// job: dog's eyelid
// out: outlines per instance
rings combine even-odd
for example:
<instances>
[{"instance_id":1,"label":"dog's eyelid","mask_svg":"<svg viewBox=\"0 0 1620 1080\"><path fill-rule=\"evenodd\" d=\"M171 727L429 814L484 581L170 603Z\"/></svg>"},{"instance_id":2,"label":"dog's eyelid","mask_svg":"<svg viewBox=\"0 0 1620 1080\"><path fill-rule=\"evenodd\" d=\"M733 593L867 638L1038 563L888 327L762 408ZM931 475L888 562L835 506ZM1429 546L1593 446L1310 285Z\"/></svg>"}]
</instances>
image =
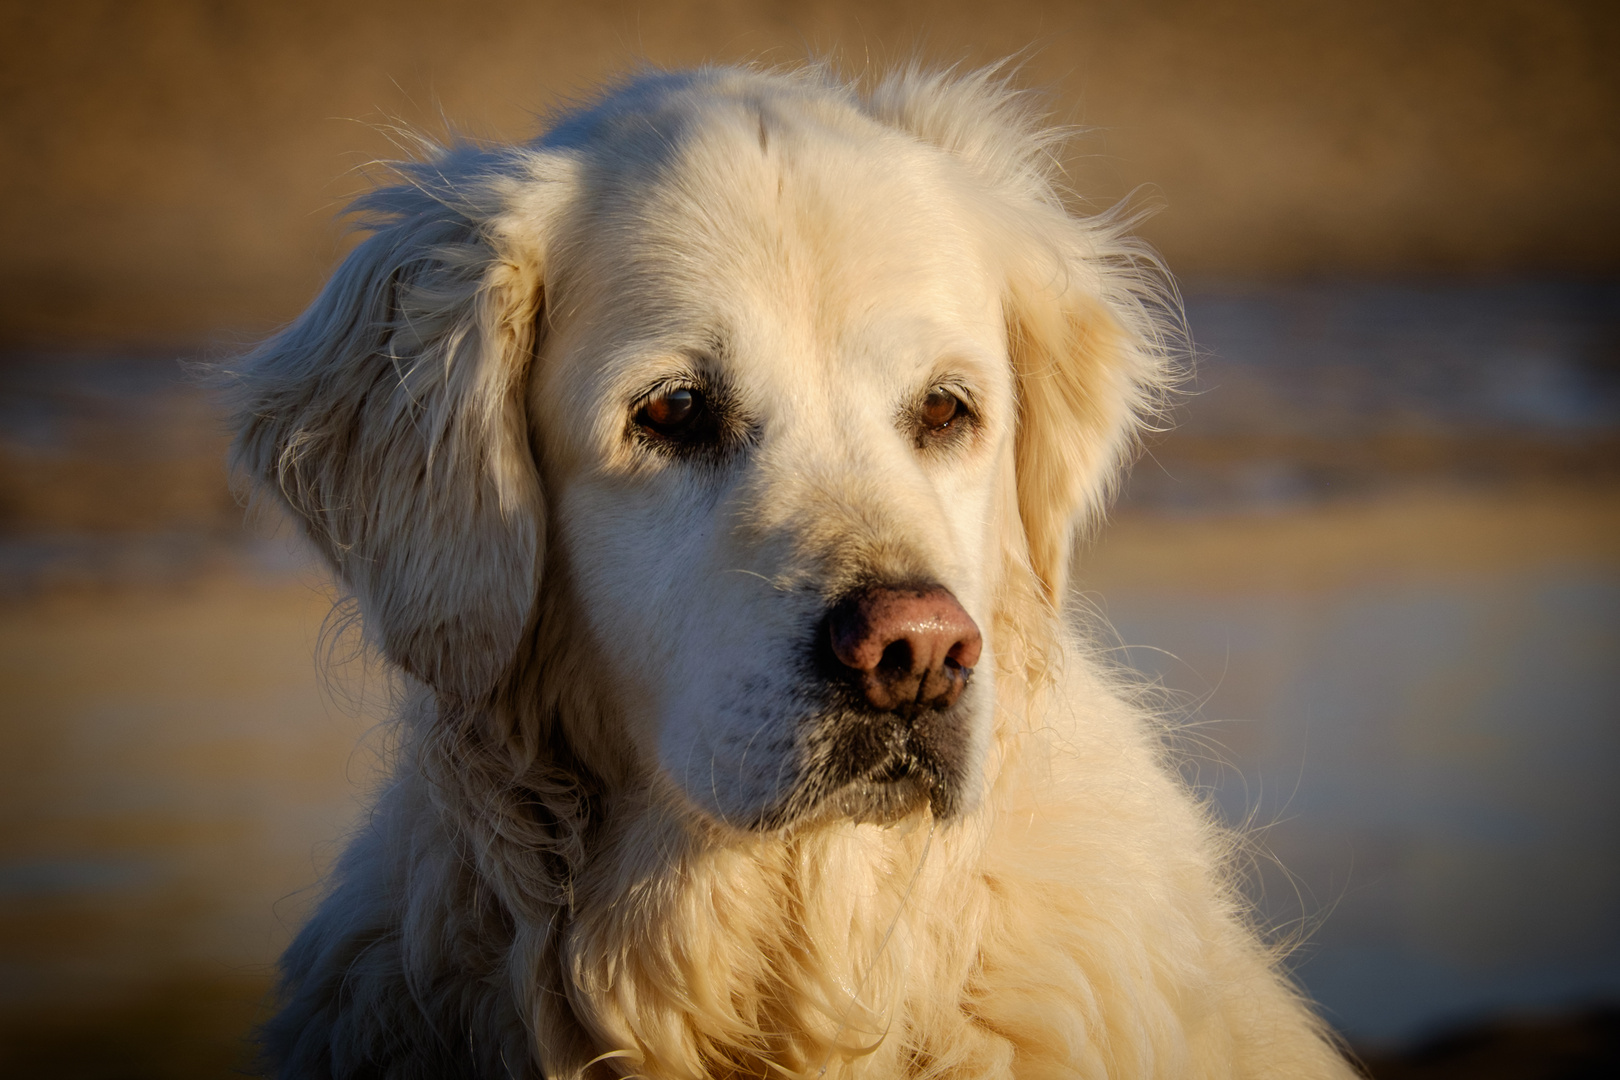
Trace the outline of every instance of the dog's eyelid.
<instances>
[{"instance_id":1,"label":"dog's eyelid","mask_svg":"<svg viewBox=\"0 0 1620 1080\"><path fill-rule=\"evenodd\" d=\"M919 404L929 396L937 392L942 392L956 399L968 419L976 421L983 415L978 396L969 380L955 374L934 377L915 399Z\"/></svg>"},{"instance_id":2,"label":"dog's eyelid","mask_svg":"<svg viewBox=\"0 0 1620 1080\"><path fill-rule=\"evenodd\" d=\"M711 346L702 348L676 349L665 355L656 366L655 371L643 375L644 381L635 384L637 388L628 395L631 409L638 409L658 394L680 389L692 389L712 397L723 391L725 381L718 373L721 348Z\"/></svg>"},{"instance_id":3,"label":"dog's eyelid","mask_svg":"<svg viewBox=\"0 0 1620 1080\"><path fill-rule=\"evenodd\" d=\"M688 390L708 395L708 389L705 380L686 376L674 375L662 378L633 395L630 404L632 411L638 410L657 397L681 390Z\"/></svg>"},{"instance_id":4,"label":"dog's eyelid","mask_svg":"<svg viewBox=\"0 0 1620 1080\"><path fill-rule=\"evenodd\" d=\"M935 381L926 392L942 391L955 397L972 417L977 418L981 413L978 398L972 387L963 380L949 378Z\"/></svg>"},{"instance_id":5,"label":"dog's eyelid","mask_svg":"<svg viewBox=\"0 0 1620 1080\"><path fill-rule=\"evenodd\" d=\"M918 384L918 393L925 394L936 389L943 389L966 401L976 395L975 386L981 383L986 372L994 366L980 360L976 354L963 350L952 350L942 355L936 355L934 363L929 366L927 379Z\"/></svg>"}]
</instances>

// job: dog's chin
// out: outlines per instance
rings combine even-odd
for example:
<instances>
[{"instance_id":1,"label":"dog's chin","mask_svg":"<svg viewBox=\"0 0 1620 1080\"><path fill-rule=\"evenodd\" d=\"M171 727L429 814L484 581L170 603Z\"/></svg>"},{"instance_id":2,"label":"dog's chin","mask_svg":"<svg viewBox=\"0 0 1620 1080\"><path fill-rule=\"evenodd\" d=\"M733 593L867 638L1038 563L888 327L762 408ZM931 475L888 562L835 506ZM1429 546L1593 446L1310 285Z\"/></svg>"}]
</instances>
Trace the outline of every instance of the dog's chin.
<instances>
[{"instance_id":1,"label":"dog's chin","mask_svg":"<svg viewBox=\"0 0 1620 1080\"><path fill-rule=\"evenodd\" d=\"M853 778L836 778L825 775L805 777L791 797L762 814L755 824L757 831L805 828L843 823L891 825L927 810L935 820L949 820L962 811L961 779L947 775L936 763L902 745L882 761Z\"/></svg>"},{"instance_id":2,"label":"dog's chin","mask_svg":"<svg viewBox=\"0 0 1620 1080\"><path fill-rule=\"evenodd\" d=\"M893 824L927 807L931 809L936 817L948 817L952 811L941 787L931 778L905 774L893 778L879 777L857 781L836 792L825 801L817 816L831 820L848 820L858 824Z\"/></svg>"}]
</instances>

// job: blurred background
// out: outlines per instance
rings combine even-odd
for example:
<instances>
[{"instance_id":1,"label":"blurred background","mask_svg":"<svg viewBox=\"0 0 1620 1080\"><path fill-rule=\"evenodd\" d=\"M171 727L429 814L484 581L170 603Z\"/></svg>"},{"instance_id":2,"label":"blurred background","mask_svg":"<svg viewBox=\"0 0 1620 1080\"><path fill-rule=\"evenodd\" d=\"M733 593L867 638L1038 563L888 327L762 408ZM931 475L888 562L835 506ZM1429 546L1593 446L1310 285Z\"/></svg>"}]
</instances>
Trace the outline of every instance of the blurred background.
<instances>
[{"instance_id":1,"label":"blurred background","mask_svg":"<svg viewBox=\"0 0 1620 1080\"><path fill-rule=\"evenodd\" d=\"M1152 440L1111 523L1080 561L1080 603L1109 620L1120 657L1157 681L1183 725L1188 774L1257 839L1249 883L1306 987L1379 1077L1615 1075L1620 1066L1620 132L1620 8L1605 2L1235 2L723 0L462 3L6 2L0 5L0 951L0 1074L193 1078L244 1069L274 962L361 809L383 752L387 681L322 638L332 591L283 528L246 528L225 483L223 422L179 362L228 355L298 313L346 247L335 218L397 122L503 140L533 136L557 107L633 66L832 56L855 75L911 56L976 65L1016 53L1058 120L1087 127L1067 162L1075 191L1099 210L1126 196L1161 210L1142 227L1180 277L1199 360L1171 431Z\"/></svg>"}]
</instances>

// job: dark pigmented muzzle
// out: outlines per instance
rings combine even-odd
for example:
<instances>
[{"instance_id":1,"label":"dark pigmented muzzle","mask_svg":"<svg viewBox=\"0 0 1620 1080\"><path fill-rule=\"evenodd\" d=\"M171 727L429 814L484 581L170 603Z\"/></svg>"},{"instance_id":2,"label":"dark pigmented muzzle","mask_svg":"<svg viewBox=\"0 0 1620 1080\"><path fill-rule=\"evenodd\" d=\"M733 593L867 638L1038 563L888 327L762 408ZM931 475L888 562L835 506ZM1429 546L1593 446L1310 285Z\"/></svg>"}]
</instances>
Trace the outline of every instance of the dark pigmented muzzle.
<instances>
[{"instance_id":1,"label":"dark pigmented muzzle","mask_svg":"<svg viewBox=\"0 0 1620 1080\"><path fill-rule=\"evenodd\" d=\"M853 678L869 704L878 711L904 713L947 708L957 702L981 653L982 638L974 621L947 589L936 584L913 587L867 586L845 597L829 614L828 627L832 652Z\"/></svg>"}]
</instances>

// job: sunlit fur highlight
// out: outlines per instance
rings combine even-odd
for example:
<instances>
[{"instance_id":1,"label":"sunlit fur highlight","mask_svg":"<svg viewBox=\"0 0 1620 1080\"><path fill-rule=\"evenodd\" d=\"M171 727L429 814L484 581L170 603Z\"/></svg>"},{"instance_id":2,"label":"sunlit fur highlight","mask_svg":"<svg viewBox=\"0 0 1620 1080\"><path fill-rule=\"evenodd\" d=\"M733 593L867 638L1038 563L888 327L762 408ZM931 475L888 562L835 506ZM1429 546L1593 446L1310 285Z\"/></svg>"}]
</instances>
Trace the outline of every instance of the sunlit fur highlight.
<instances>
[{"instance_id":1,"label":"sunlit fur highlight","mask_svg":"<svg viewBox=\"0 0 1620 1080\"><path fill-rule=\"evenodd\" d=\"M1172 375L1165 284L1118 218L1075 216L1058 188L1059 135L997 72L941 73L909 68L864 90L816 69L788 72L725 69L637 79L530 147L438 149L357 204L371 231L302 318L222 376L236 397L235 464L293 512L360 603L370 640L414 678L395 774L332 876L329 894L284 958L281 1011L265 1030L267 1057L286 1077L1299 1077L1351 1075L1248 922L1224 869L1230 843L1166 763L1158 723L1135 703L1130 685L1066 630L1061 611L1076 533L1100 514L1142 424L1152 416ZM934 823L924 811L890 828L841 822L752 834L700 818L655 786L637 785L600 705L601 689L550 530L524 397L548 319L552 278L566 278L570 243L614 243L612 235L557 240L591 167L590 127L674 94L810 100L831 113L851 111L948 153L976 179L1004 266L1008 345L1019 395L1015 449L1001 463L993 589L996 709L982 804L963 819Z\"/></svg>"}]
</instances>

